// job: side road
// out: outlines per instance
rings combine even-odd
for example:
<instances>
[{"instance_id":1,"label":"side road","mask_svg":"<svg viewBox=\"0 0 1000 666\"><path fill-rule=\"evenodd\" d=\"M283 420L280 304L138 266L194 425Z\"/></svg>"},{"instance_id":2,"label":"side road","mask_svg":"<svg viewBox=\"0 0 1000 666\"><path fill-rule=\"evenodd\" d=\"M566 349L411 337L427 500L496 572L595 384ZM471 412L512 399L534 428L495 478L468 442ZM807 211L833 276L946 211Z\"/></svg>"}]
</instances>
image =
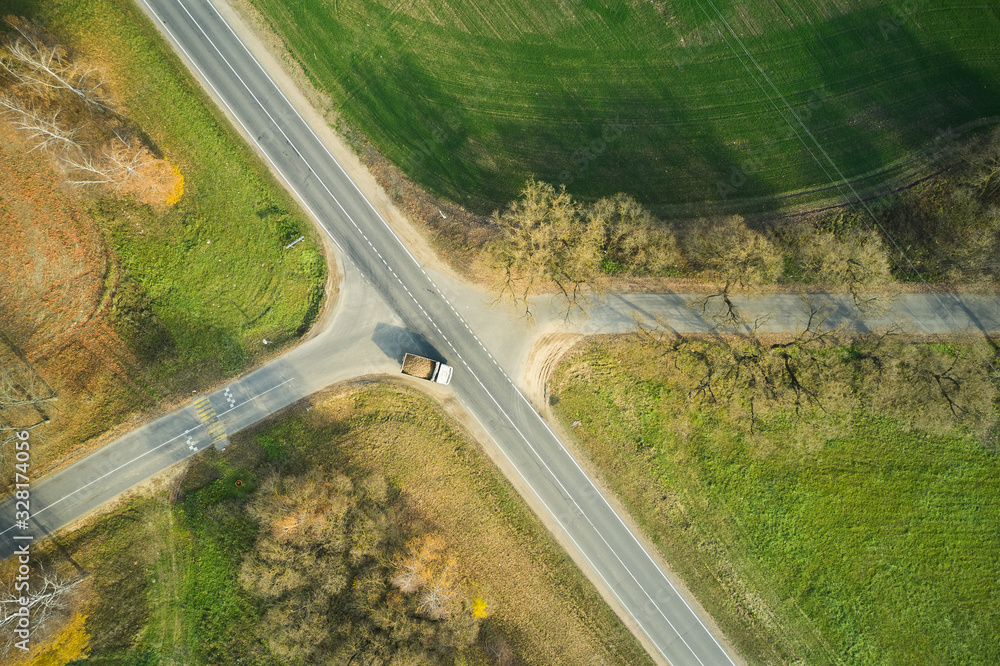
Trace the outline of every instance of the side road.
<instances>
[{"instance_id":1,"label":"side road","mask_svg":"<svg viewBox=\"0 0 1000 666\"><path fill-rule=\"evenodd\" d=\"M347 265L339 291L339 298L323 329L290 353L206 396L193 396L190 404L117 440L75 464L31 486L32 515L28 532L15 528L13 498L0 502L0 558L8 557L19 544L12 536L29 533L40 539L113 501L119 494L212 445L225 446L226 437L331 384L352 378L390 376L400 381L399 362L406 351L435 352L419 334L412 333L354 266ZM710 332L716 320L696 307L701 295L669 294L634 294L593 297L585 312L566 317L557 298L541 297L534 300L535 323L529 326L501 307L488 307L492 298L480 290L436 274L434 280L463 314L481 340L494 350L497 361L526 394L528 361L536 343L550 333L589 334L626 332L658 322L682 333ZM812 304L822 304L828 326L842 325L861 330L895 327L910 333L965 333L1000 331L1000 299L974 296L907 295L899 298L877 318L859 320L847 296L818 295L810 303L796 296L772 295L736 301L747 318L768 318L762 329L771 332L794 332L804 327ZM412 385L446 399L451 390L410 379Z\"/></svg>"},{"instance_id":2,"label":"side road","mask_svg":"<svg viewBox=\"0 0 1000 666\"><path fill-rule=\"evenodd\" d=\"M379 210L320 137L324 129L315 127L277 84L210 0L138 0L161 32L256 149L334 243L339 267L354 266L402 324L377 327L372 340L392 356L394 347L409 333L422 345L417 350L446 360L458 371L448 389L463 414L476 421L488 451L656 661L678 664L732 663L724 637L682 592L653 555L651 548L629 525L628 516L617 511L523 394L462 315L437 284ZM195 403L195 414L214 441L225 436L225 424L219 421L218 403L203 398ZM221 396L230 409L237 409L233 386ZM310 367L305 384L324 374ZM294 377L280 386L298 383ZM193 432L188 424L185 439Z\"/></svg>"},{"instance_id":3,"label":"side road","mask_svg":"<svg viewBox=\"0 0 1000 666\"><path fill-rule=\"evenodd\" d=\"M706 294L661 293L595 294L588 297L582 308L567 314L564 300L556 295L536 297L531 302L532 321L521 318L522 312L494 302L495 298L478 287L463 283L428 268L428 272L451 302L461 305L461 311L480 338L523 389L527 386L525 374L528 361L540 340L553 334L592 335L630 332L640 327L659 327L686 334L711 332L721 313L721 301L715 298L703 312L701 303ZM805 329L812 311L816 311L825 328L855 331L883 331L893 329L913 335L979 335L1000 332L1000 297L992 295L957 294L911 294L885 297L872 312L862 316L848 294L811 294L807 297L795 294L739 295L730 297L744 322L757 322L759 333L794 333Z\"/></svg>"},{"instance_id":4,"label":"side road","mask_svg":"<svg viewBox=\"0 0 1000 666\"><path fill-rule=\"evenodd\" d=\"M402 355L408 351L435 353L419 334L411 333L358 271L350 266L345 270L339 298L325 328L293 351L205 396L194 396L188 405L122 437L75 464L34 484L31 495L32 529L37 538L50 534L111 500L124 491L213 444L224 447L226 435L240 431L291 404L338 381L367 376L389 376L402 380L398 372ZM535 322L529 325L501 307L491 307L490 295L438 273L434 279L493 353L498 362L523 391L527 391L526 362L538 340L552 333L585 335L634 331L639 324L650 326L659 323L681 333L710 332L716 321L697 307L701 294L611 294L592 298L585 312L566 316L557 297L539 297L533 303ZM1000 331L1000 298L980 296L909 294L897 297L879 316L859 320L848 296L819 294L809 301L794 295L772 295L734 299L747 320L764 319L761 332L792 333L803 329L813 303L823 307L826 327L844 326L856 330L883 330L893 327L912 334L970 334ZM0 502L0 557L10 556L15 546L13 500ZM438 394L448 390L413 380L412 385Z\"/></svg>"}]
</instances>

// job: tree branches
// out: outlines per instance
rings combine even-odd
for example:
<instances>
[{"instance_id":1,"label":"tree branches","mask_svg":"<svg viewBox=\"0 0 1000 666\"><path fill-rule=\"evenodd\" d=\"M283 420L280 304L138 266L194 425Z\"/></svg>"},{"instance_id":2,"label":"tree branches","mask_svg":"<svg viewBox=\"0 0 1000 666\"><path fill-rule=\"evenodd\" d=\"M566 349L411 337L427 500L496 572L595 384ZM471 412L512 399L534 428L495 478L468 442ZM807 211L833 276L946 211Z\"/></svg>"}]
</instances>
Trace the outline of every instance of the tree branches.
<instances>
[{"instance_id":1,"label":"tree branches","mask_svg":"<svg viewBox=\"0 0 1000 666\"><path fill-rule=\"evenodd\" d=\"M0 95L0 115L7 117L32 145L31 150L41 150L51 155L57 168L64 172L68 183L83 186L109 186L116 192L137 195L142 201L175 203L183 190L181 174L162 159L157 159L150 149L110 106L104 95L103 82L96 69L82 64L59 46L41 29L21 19L8 16L5 20L17 30L19 37L0 41L0 84L5 92Z\"/></svg>"},{"instance_id":2,"label":"tree branches","mask_svg":"<svg viewBox=\"0 0 1000 666\"><path fill-rule=\"evenodd\" d=\"M31 406L52 401L57 399L34 371L20 372L15 372L11 363L4 363L0 368L0 410L25 406Z\"/></svg>"},{"instance_id":3,"label":"tree branches","mask_svg":"<svg viewBox=\"0 0 1000 666\"><path fill-rule=\"evenodd\" d=\"M116 192L140 179L145 168L153 164L155 160L143 146L136 140L127 141L119 137L115 137L110 144L101 149L97 155L89 154L79 151L74 155L67 153L61 155L60 160L71 172L69 183L84 185L93 184L112 184Z\"/></svg>"},{"instance_id":4,"label":"tree branches","mask_svg":"<svg viewBox=\"0 0 1000 666\"><path fill-rule=\"evenodd\" d=\"M35 142L35 146L31 150L41 149L48 151L76 149L80 149L80 144L75 138L77 133L75 129L62 127L58 121L59 111L50 114L42 112L30 106L25 105L15 98L5 95L0 95L0 109L5 109L13 118L13 123L15 127L27 133L29 140Z\"/></svg>"},{"instance_id":5,"label":"tree branches","mask_svg":"<svg viewBox=\"0 0 1000 666\"><path fill-rule=\"evenodd\" d=\"M82 581L83 577L70 579L65 578L53 571L42 569L35 576L27 593L28 607L30 611L30 636L34 637L42 634L50 622L59 612L67 609L67 594ZM14 613L21 608L19 597L26 594L22 591L18 592L8 591L0 600L0 633L5 637L0 645L0 656L5 658L9 656L18 638L14 631L19 616Z\"/></svg>"},{"instance_id":6,"label":"tree branches","mask_svg":"<svg viewBox=\"0 0 1000 666\"><path fill-rule=\"evenodd\" d=\"M391 580L392 585L405 594L417 594L417 611L433 620L449 618L461 609L464 593L458 574L458 566L456 560L447 553L444 542L439 535L431 534L414 538L408 545L405 555L397 558L397 569Z\"/></svg>"},{"instance_id":7,"label":"tree branches","mask_svg":"<svg viewBox=\"0 0 1000 666\"><path fill-rule=\"evenodd\" d=\"M959 426L982 437L996 427L998 386L984 366L982 343L971 341L952 347L907 342L892 330L851 335L824 327L822 310L812 304L807 325L795 337L771 342L759 335L756 325L743 335L689 338L657 328L641 330L642 340L661 352L661 368L671 376L671 381L694 401L717 406L732 425L756 436L764 419L813 419L816 414L840 413L842 417L861 407L872 415L894 418L914 428L941 434Z\"/></svg>"},{"instance_id":8,"label":"tree branches","mask_svg":"<svg viewBox=\"0 0 1000 666\"><path fill-rule=\"evenodd\" d=\"M471 644L478 630L477 618L470 613L456 560L449 555L440 536L418 534L406 542L403 509L398 499L392 499L384 479L378 476L356 483L340 475L327 478L315 471L301 476L267 479L248 509L262 524L262 532L252 552L244 560L239 580L266 605L261 636L280 659L310 663L376 663L393 655L410 654L415 663L434 663L433 654L448 655Z\"/></svg>"},{"instance_id":9,"label":"tree branches","mask_svg":"<svg viewBox=\"0 0 1000 666\"><path fill-rule=\"evenodd\" d=\"M0 53L0 67L18 83L31 89L37 95L44 98L66 93L76 97L85 105L100 110L108 110L101 98L102 81L94 68L84 67L68 57L61 47L46 45L36 33L29 32L26 22L18 22L16 26L22 38L7 43Z\"/></svg>"},{"instance_id":10,"label":"tree branches","mask_svg":"<svg viewBox=\"0 0 1000 666\"><path fill-rule=\"evenodd\" d=\"M583 308L584 288L597 272L603 231L597 224L582 217L579 209L564 188L557 192L550 184L532 180L526 184L520 199L511 204L503 214L493 213L500 230L500 238L489 249L493 262L501 271L501 277L493 287L499 296L524 307L524 317L531 319L529 296L536 285L554 283L566 300L567 314L575 308Z\"/></svg>"}]
</instances>

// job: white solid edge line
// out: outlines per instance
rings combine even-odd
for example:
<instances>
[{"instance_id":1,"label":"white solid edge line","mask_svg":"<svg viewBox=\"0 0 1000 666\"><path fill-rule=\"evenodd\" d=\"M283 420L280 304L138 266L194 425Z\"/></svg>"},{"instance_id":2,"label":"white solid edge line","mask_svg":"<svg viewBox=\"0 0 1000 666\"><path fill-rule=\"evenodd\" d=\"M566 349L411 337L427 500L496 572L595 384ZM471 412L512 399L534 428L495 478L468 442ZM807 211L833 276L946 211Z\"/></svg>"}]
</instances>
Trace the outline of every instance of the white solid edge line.
<instances>
[{"instance_id":1,"label":"white solid edge line","mask_svg":"<svg viewBox=\"0 0 1000 666\"><path fill-rule=\"evenodd\" d=\"M572 542L577 551L586 561L590 567L601 579L607 588L618 601L620 605L647 637L664 659L670 660L655 640L652 634L643 627L641 622L631 611L602 573L576 541L571 533L543 499L525 475L496 440L478 417L473 410L469 410L482 429L493 442L537 500L549 513L552 518L559 526L562 531Z\"/></svg>"},{"instance_id":2,"label":"white solid edge line","mask_svg":"<svg viewBox=\"0 0 1000 666\"><path fill-rule=\"evenodd\" d=\"M501 406L494 396L489 391L464 359L459 355L460 359L468 371L494 403L496 407L503 415L525 443L558 486L577 509L591 527L596 535L600 538L610 552L625 570L641 592L646 596L681 641L693 655L700 665L705 666L699 656L687 642L681 632L676 629L673 624L649 593L637 579L630 569L622 560L615 549L611 546L598 527L593 522L577 501L571 492L565 487L560 479L552 470L533 445L513 421L513 420ZM579 550L579 547L567 530L563 527L564 532L571 538ZM643 632L653 641L652 635L643 628ZM552 517L562 526L556 515L552 512ZM589 562L592 562L582 551L580 551ZM498 448L502 449L498 442L497 444ZM546 507L551 513L551 509L546 505ZM601 576L602 580L606 580L602 574ZM510 460L505 451L504 455ZM531 408L533 413L538 413ZM612 513L617 514L612 508ZM523 476L519 470L519 475ZM584 474L584 478L589 478ZM654 561L654 567L659 570L655 565ZM530 482L527 482L530 488ZM632 615L630 610L628 614ZM514 464L511 459L511 464Z\"/></svg>"},{"instance_id":3,"label":"white solid edge line","mask_svg":"<svg viewBox=\"0 0 1000 666\"><path fill-rule=\"evenodd\" d=\"M632 538L656 569L667 583L671 589L695 618L699 624L710 637L719 649L726 657L733 666L736 666L726 649L721 645L712 632L706 625L662 569L655 561L652 556L634 533L610 503L601 491L575 458L569 451L561 440L552 430L546 422L504 371L499 365L475 334L473 332L473 336L490 357L498 368L503 376L528 408L549 433L552 439L556 441L563 452L573 463L581 474L587 481L621 525ZM429 280L443 300L450 306L450 302L444 294L437 286L432 279L428 275ZM496 403L495 398L476 376L476 379L490 398ZM571 494L567 493L575 506L586 516L582 509ZM512 420L497 403L498 407L515 429L517 429ZM662 615L664 613L655 600L649 599ZM535 449L519 430L517 431L533 451ZM603 534L594 526L595 532L604 540ZM643 593L649 596L645 589L636 581ZM608 544L609 549L618 557L617 552ZM462 359L463 363L468 369L468 364ZM457 315L464 325L461 315ZM461 360L461 356L456 349L456 353ZM631 571L625 566L631 577ZM558 482L558 477L553 476ZM588 516L588 522L592 523Z\"/></svg>"},{"instance_id":4,"label":"white solid edge line","mask_svg":"<svg viewBox=\"0 0 1000 666\"><path fill-rule=\"evenodd\" d=\"M288 188L294 192L303 206L347 258L354 263L350 256L339 243L330 230L322 222L320 218L305 201L305 199L291 181L256 140L250 131L232 108L193 58L147 0L141 0L149 10L150 14L156 19L173 42L180 50L191 64L198 72L202 79L213 91L217 100L223 104L230 114L240 125L253 144L257 146L264 158L269 163L285 182Z\"/></svg>"},{"instance_id":5,"label":"white solid edge line","mask_svg":"<svg viewBox=\"0 0 1000 666\"><path fill-rule=\"evenodd\" d=\"M378 217L402 248L418 267L422 268L417 260L399 238L360 188L348 174L337 158L333 155L325 143L318 137L310 124L306 121L297 108L287 97L281 89L229 24L210 0L205 0L206 3L212 6L221 22L225 25L236 40L244 49L252 61L261 71L299 119L341 171L365 202Z\"/></svg>"}]
</instances>

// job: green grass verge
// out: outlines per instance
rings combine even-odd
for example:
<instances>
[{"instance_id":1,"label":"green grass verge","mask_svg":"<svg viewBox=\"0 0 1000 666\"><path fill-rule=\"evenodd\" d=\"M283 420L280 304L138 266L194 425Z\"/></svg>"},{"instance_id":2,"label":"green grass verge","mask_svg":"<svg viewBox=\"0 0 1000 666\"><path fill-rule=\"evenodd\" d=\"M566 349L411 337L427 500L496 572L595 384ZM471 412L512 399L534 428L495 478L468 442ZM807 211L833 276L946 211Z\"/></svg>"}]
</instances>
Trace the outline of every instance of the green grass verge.
<instances>
[{"instance_id":1,"label":"green grass verge","mask_svg":"<svg viewBox=\"0 0 1000 666\"><path fill-rule=\"evenodd\" d=\"M762 78L759 85L746 69L751 63L720 20L706 0L678 4L625 0L620 2L540 3L523 0L431 0L420 3L373 0L353 2L251 0L281 36L315 83L331 95L338 112L411 177L433 192L486 213L513 199L527 177L568 185L573 194L589 200L624 191L650 206L763 197L830 184L806 146L790 131L776 94ZM1000 113L1000 64L995 36L1000 30L1000 14L991 2L856 2L819 0L806 3L713 3L776 87L847 176L858 176L884 167L947 136L950 129Z\"/></svg>"},{"instance_id":2,"label":"green grass verge","mask_svg":"<svg viewBox=\"0 0 1000 666\"><path fill-rule=\"evenodd\" d=\"M133 500L109 515L61 540L60 548L45 557L65 567L69 557L92 575L93 594L84 602L89 608L85 626L90 638L90 658L79 663L173 665L230 663L278 665L253 631L260 612L239 586L239 569L243 555L253 547L258 526L242 509L254 486L254 472L231 465L213 451L193 464L185 476L183 500L170 504L163 496ZM246 483L238 489L234 482L238 477Z\"/></svg>"},{"instance_id":3,"label":"green grass verge","mask_svg":"<svg viewBox=\"0 0 1000 666\"><path fill-rule=\"evenodd\" d=\"M552 382L555 409L563 423L582 422L572 429L584 450L690 588L751 663L868 664L992 664L1000 661L1000 646L995 639L1000 623L1000 600L991 592L1000 573L995 551L1000 512L1000 457L967 438L908 432L891 420L864 413L828 415L801 428L824 427L823 419L838 419L851 433L816 447L800 446L791 425L774 421L772 431L752 442L712 409L695 406L661 379L650 352L635 340L606 338L588 342L563 361Z\"/></svg>"},{"instance_id":4,"label":"green grass verge","mask_svg":"<svg viewBox=\"0 0 1000 666\"><path fill-rule=\"evenodd\" d=\"M194 479L190 474L186 480L194 488L174 510L177 518L186 528L191 540L185 559L182 583L184 641L193 662L205 664L242 662L260 664L276 663L254 630L260 611L256 604L239 586L239 572L243 557L253 548L257 534L257 522L244 511L244 505L255 487L253 471L230 465L228 461L212 456L193 467ZM236 480L241 480L244 485L237 487Z\"/></svg>"},{"instance_id":5,"label":"green grass verge","mask_svg":"<svg viewBox=\"0 0 1000 666\"><path fill-rule=\"evenodd\" d=\"M63 0L43 3L32 0L13 0L3 11L37 20L106 79L106 89L124 115L147 134L152 145L184 175L185 194L174 207L153 207L108 196L90 206L120 260L122 283L113 303L112 321L116 330L143 362L151 380L168 391L233 375L264 356L263 337L283 344L303 333L320 310L326 271L311 224L200 88L133 1L125 0ZM283 246L303 233L308 238L290 251Z\"/></svg>"}]
</instances>

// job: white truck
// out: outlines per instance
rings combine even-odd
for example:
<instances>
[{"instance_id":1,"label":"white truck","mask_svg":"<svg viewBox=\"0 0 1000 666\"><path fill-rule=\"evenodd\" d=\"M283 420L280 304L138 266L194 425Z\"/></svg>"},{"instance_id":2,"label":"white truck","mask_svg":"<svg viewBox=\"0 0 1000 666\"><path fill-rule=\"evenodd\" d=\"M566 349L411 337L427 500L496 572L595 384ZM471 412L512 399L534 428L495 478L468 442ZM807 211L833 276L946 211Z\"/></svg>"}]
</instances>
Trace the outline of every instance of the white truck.
<instances>
[{"instance_id":1,"label":"white truck","mask_svg":"<svg viewBox=\"0 0 1000 666\"><path fill-rule=\"evenodd\" d=\"M445 385L449 384L453 373L453 367L424 357L406 353L403 360L401 371L404 374Z\"/></svg>"}]
</instances>

